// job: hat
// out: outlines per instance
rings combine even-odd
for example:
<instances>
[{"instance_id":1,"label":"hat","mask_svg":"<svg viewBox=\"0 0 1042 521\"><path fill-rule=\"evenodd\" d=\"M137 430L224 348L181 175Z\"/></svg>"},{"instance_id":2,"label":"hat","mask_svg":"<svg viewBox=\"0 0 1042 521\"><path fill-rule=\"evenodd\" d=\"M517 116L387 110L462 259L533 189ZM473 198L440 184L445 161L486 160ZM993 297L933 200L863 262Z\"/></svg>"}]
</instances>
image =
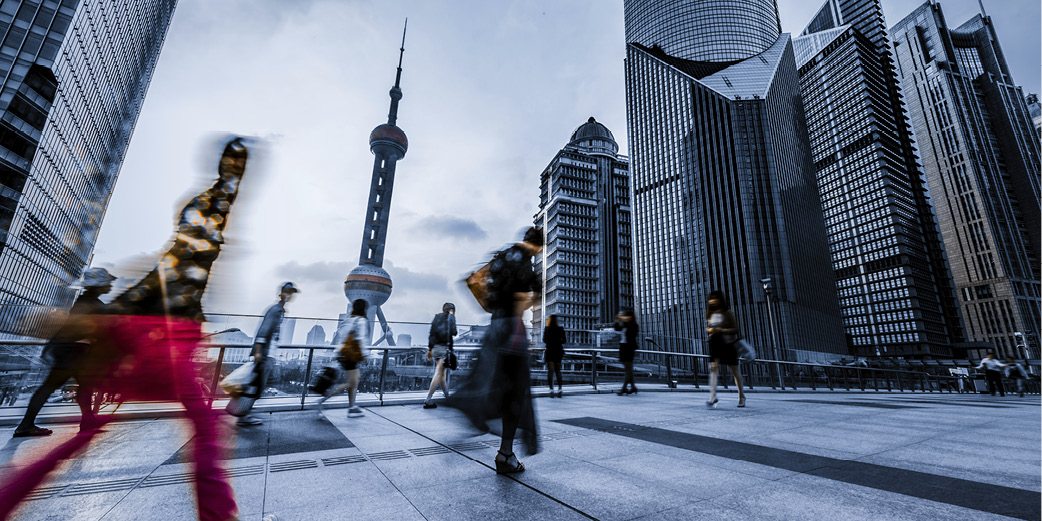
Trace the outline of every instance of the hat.
<instances>
[{"instance_id":1,"label":"hat","mask_svg":"<svg viewBox=\"0 0 1042 521\"><path fill-rule=\"evenodd\" d=\"M285 282L281 287L280 293L294 293L299 292L299 289L291 282Z\"/></svg>"},{"instance_id":2,"label":"hat","mask_svg":"<svg viewBox=\"0 0 1042 521\"><path fill-rule=\"evenodd\" d=\"M85 287L101 287L109 285L118 278L109 273L103 268L97 267L99 268L90 268L83 273L82 284Z\"/></svg>"}]
</instances>

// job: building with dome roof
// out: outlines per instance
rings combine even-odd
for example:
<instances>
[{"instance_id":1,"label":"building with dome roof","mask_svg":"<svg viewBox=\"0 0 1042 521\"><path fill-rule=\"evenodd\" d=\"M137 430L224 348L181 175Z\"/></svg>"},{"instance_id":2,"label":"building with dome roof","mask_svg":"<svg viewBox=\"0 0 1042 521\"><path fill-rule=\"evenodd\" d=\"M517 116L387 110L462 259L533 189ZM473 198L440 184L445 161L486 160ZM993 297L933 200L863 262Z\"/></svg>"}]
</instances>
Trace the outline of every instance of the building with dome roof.
<instances>
[{"instance_id":1,"label":"building with dome roof","mask_svg":"<svg viewBox=\"0 0 1042 521\"><path fill-rule=\"evenodd\" d=\"M542 257L537 260L537 270L543 275L544 299L534 310L533 322L537 332L545 326L545 317L556 314L562 327L567 328L569 343L593 343L592 331L600 325L612 322L620 309L633 307L633 263L631 237L630 184L628 157L618 155L618 147L611 130L591 117L571 134L570 141L550 162L540 176L540 206L534 222L545 230L546 243Z\"/></svg>"}]
</instances>

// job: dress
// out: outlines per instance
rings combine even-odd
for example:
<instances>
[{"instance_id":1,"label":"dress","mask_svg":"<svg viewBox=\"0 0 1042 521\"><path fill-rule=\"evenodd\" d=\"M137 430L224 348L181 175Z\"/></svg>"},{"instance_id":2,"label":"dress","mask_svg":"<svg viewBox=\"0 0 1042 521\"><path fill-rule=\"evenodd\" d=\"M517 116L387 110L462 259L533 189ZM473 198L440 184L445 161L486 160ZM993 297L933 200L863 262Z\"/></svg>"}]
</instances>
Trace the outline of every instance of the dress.
<instances>
[{"instance_id":1,"label":"dress","mask_svg":"<svg viewBox=\"0 0 1042 521\"><path fill-rule=\"evenodd\" d=\"M619 348L619 354L620 362L627 364L632 364L635 357L635 352L638 347L639 326L634 319L627 322L616 322L613 328L617 331L623 331L623 336Z\"/></svg>"},{"instance_id":2,"label":"dress","mask_svg":"<svg viewBox=\"0 0 1042 521\"><path fill-rule=\"evenodd\" d=\"M547 326L544 331L543 335L543 339L545 346L545 362L559 364L562 362L564 353L563 346L566 341L564 328L560 326Z\"/></svg>"},{"instance_id":3,"label":"dress","mask_svg":"<svg viewBox=\"0 0 1042 521\"><path fill-rule=\"evenodd\" d=\"M710 358L722 365L734 366L739 364L736 350L734 344L737 339L737 335L728 333L716 333L710 335L708 341ZM737 324L732 313L729 310L712 314L707 322L708 327L717 327L725 329L737 329Z\"/></svg>"}]
</instances>

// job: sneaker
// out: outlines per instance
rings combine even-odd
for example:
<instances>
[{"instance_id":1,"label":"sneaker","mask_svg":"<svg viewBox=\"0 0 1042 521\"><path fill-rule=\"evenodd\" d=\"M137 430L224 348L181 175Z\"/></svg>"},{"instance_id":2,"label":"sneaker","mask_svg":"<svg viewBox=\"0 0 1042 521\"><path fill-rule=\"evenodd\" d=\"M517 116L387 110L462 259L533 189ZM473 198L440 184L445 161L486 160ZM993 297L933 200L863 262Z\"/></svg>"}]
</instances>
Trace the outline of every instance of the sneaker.
<instances>
[{"instance_id":1,"label":"sneaker","mask_svg":"<svg viewBox=\"0 0 1042 521\"><path fill-rule=\"evenodd\" d=\"M563 391L561 391L560 388L557 392L557 397L559 398L563 398Z\"/></svg>"},{"instance_id":2,"label":"sneaker","mask_svg":"<svg viewBox=\"0 0 1042 521\"><path fill-rule=\"evenodd\" d=\"M348 417L354 417L361 416L364 414L362 410L358 407L351 407L348 411Z\"/></svg>"},{"instance_id":3,"label":"sneaker","mask_svg":"<svg viewBox=\"0 0 1042 521\"><path fill-rule=\"evenodd\" d=\"M236 424L240 426L255 426L262 425L263 421L251 414L249 414L237 420Z\"/></svg>"},{"instance_id":4,"label":"sneaker","mask_svg":"<svg viewBox=\"0 0 1042 521\"><path fill-rule=\"evenodd\" d=\"M426 402L422 405L424 409L432 409L437 408L437 404L432 402Z\"/></svg>"},{"instance_id":5,"label":"sneaker","mask_svg":"<svg viewBox=\"0 0 1042 521\"><path fill-rule=\"evenodd\" d=\"M52 434L52 430L34 425L31 428L22 430L16 430L12 436L16 438L19 437L33 437L48 436Z\"/></svg>"}]
</instances>

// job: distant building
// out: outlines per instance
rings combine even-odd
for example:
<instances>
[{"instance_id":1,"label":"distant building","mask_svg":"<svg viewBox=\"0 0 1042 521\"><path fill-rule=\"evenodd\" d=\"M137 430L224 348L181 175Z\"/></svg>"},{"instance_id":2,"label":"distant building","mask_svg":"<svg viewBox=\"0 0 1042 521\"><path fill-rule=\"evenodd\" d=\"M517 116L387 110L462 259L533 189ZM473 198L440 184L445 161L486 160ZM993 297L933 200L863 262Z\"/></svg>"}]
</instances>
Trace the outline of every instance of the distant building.
<instances>
[{"instance_id":1,"label":"distant building","mask_svg":"<svg viewBox=\"0 0 1042 521\"><path fill-rule=\"evenodd\" d=\"M175 8L176 0L135 1L121 0L5 0L0 6L0 178L0 335L47 336L49 311L69 306L76 294L69 288L88 263Z\"/></svg>"},{"instance_id":2,"label":"distant building","mask_svg":"<svg viewBox=\"0 0 1042 521\"><path fill-rule=\"evenodd\" d=\"M543 227L546 238L544 253L536 259L536 268L543 276L544 298L533 310L534 334L542 331L547 316L557 314L560 325L569 331L569 342L592 344L596 325L611 322L622 308L633 309L633 263L628 158L618 155L618 145L609 129L591 117L574 131L569 142L550 162L540 176L540 203L534 224Z\"/></svg>"},{"instance_id":3,"label":"distant building","mask_svg":"<svg viewBox=\"0 0 1042 521\"><path fill-rule=\"evenodd\" d=\"M662 350L705 354L705 304L711 290L723 290L730 299L745 338L758 347L762 358L805 359L847 352L833 277L790 36L782 33L774 0L726 0L688 1L624 0L627 53L625 70L633 201L634 254L638 316L642 329ZM765 290L764 279L769 279L770 295Z\"/></svg>"},{"instance_id":4,"label":"distant building","mask_svg":"<svg viewBox=\"0 0 1042 521\"><path fill-rule=\"evenodd\" d=\"M827 0L800 37L793 42L809 134L841 309L851 354L858 356L952 357L951 346L963 340L959 309L926 186L912 143L911 131L904 109L880 0Z\"/></svg>"},{"instance_id":5,"label":"distant building","mask_svg":"<svg viewBox=\"0 0 1042 521\"><path fill-rule=\"evenodd\" d=\"M408 347L412 346L412 335L408 334L399 334L397 338L397 345L403 347Z\"/></svg>"},{"instance_id":6,"label":"distant building","mask_svg":"<svg viewBox=\"0 0 1042 521\"><path fill-rule=\"evenodd\" d=\"M1033 125L1041 140L1042 138L1042 105L1040 103L1038 94L1031 93L1027 95L1025 100L1028 107L1029 114L1032 119Z\"/></svg>"},{"instance_id":7,"label":"distant building","mask_svg":"<svg viewBox=\"0 0 1042 521\"><path fill-rule=\"evenodd\" d=\"M1021 88L1015 84L1005 60L995 29L989 17L978 15L958 27L948 26L939 3L925 3L890 29L903 88L961 306L967 337L969 341L993 343L999 356L1038 357L1042 286L1040 282L1040 144ZM1023 335L1026 347L1018 347L1019 335Z\"/></svg>"},{"instance_id":8,"label":"distant building","mask_svg":"<svg viewBox=\"0 0 1042 521\"><path fill-rule=\"evenodd\" d=\"M309 331L306 338L306 344L311 345L326 345L326 334L323 327L316 323Z\"/></svg>"}]
</instances>

